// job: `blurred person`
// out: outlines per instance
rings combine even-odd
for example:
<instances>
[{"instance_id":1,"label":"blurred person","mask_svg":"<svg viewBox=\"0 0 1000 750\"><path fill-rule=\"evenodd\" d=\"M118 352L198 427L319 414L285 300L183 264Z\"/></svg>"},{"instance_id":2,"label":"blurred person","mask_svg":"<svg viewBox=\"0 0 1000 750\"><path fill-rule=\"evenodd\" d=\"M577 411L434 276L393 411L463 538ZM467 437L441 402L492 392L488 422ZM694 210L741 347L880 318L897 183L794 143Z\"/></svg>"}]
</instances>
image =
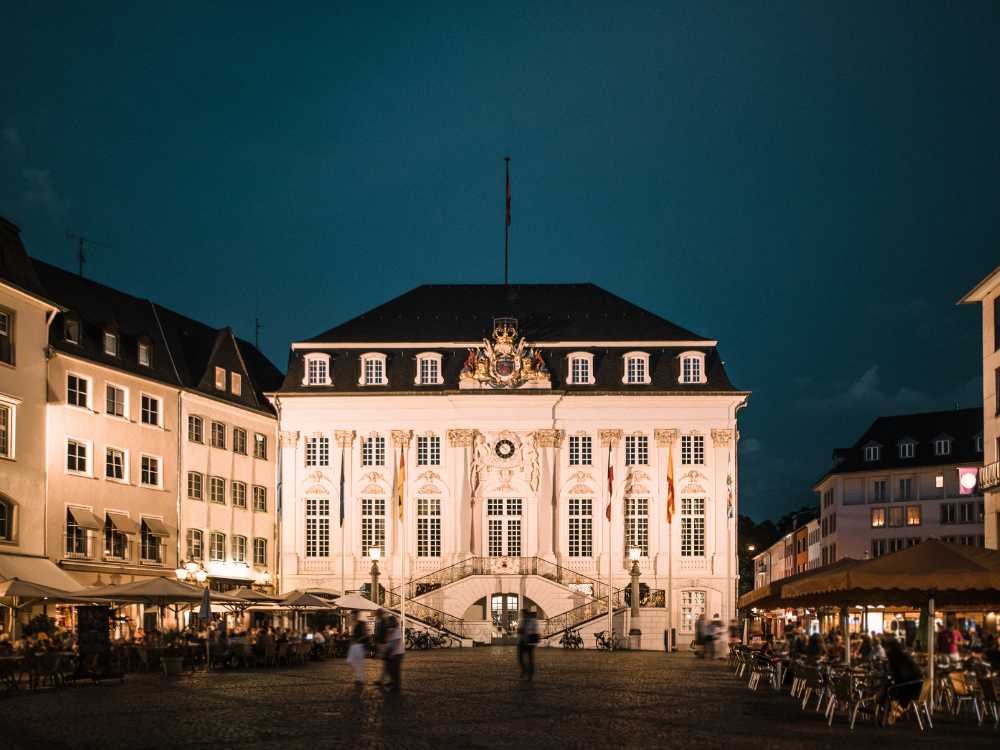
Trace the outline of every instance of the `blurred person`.
<instances>
[{"instance_id":1,"label":"blurred person","mask_svg":"<svg viewBox=\"0 0 1000 750\"><path fill-rule=\"evenodd\" d=\"M390 689L394 692L399 692L401 688L401 669L403 658L405 654L405 642L401 627L394 616L390 616L386 624L385 646L386 650L386 662L391 682Z\"/></svg>"},{"instance_id":2,"label":"blurred person","mask_svg":"<svg viewBox=\"0 0 1000 750\"><path fill-rule=\"evenodd\" d=\"M723 646L723 639L725 636L725 627L719 614L715 613L711 624L712 630L712 658L716 659L725 658L727 655Z\"/></svg>"},{"instance_id":3,"label":"blurred person","mask_svg":"<svg viewBox=\"0 0 1000 750\"><path fill-rule=\"evenodd\" d=\"M521 618L517 630L517 657L521 672L521 677L531 681L534 674L534 650L540 640L540 630L535 613L526 608L521 610Z\"/></svg>"},{"instance_id":4,"label":"blurred person","mask_svg":"<svg viewBox=\"0 0 1000 750\"><path fill-rule=\"evenodd\" d=\"M883 700L889 703L888 723L893 723L908 707L911 702L919 697L923 684L923 674L920 668L914 661L910 655L904 652L900 643L894 638L888 638L885 643L888 665L888 672L891 679L891 685L887 687Z\"/></svg>"},{"instance_id":5,"label":"blurred person","mask_svg":"<svg viewBox=\"0 0 1000 750\"><path fill-rule=\"evenodd\" d=\"M387 612L383 609L378 609L376 616L376 622L374 630L375 657L383 661L383 667L382 672L375 684L383 685L391 679L390 668L387 656L387 642L386 638L388 627L388 619Z\"/></svg>"},{"instance_id":6,"label":"blurred person","mask_svg":"<svg viewBox=\"0 0 1000 750\"><path fill-rule=\"evenodd\" d=\"M368 650L369 634L367 624L359 618L352 629L351 640L347 655L347 661L354 673L354 681L356 686L364 685L364 659Z\"/></svg>"}]
</instances>

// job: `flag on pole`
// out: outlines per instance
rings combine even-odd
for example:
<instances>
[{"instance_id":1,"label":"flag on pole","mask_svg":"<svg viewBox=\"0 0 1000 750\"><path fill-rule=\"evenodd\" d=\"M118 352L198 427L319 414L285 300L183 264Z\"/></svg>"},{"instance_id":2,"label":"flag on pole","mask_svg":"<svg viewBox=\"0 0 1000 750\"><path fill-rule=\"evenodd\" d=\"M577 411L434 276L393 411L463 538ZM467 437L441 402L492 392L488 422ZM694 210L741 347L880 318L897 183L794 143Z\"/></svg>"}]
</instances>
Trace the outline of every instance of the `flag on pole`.
<instances>
[{"instance_id":1,"label":"flag on pole","mask_svg":"<svg viewBox=\"0 0 1000 750\"><path fill-rule=\"evenodd\" d=\"M675 499L674 472L672 454L672 440L668 445L667 487L667 498L666 511L668 524L672 524L672 519L675 512Z\"/></svg>"},{"instance_id":2,"label":"flag on pole","mask_svg":"<svg viewBox=\"0 0 1000 750\"><path fill-rule=\"evenodd\" d=\"M404 491L406 471L405 462L405 448L401 446L400 453L400 457L398 469L396 477L396 486L395 491L397 502L399 519L402 520L404 516Z\"/></svg>"},{"instance_id":3,"label":"flag on pole","mask_svg":"<svg viewBox=\"0 0 1000 750\"><path fill-rule=\"evenodd\" d=\"M511 226L511 191L509 169L509 156L505 160L506 183L505 194L505 226Z\"/></svg>"},{"instance_id":4,"label":"flag on pole","mask_svg":"<svg viewBox=\"0 0 1000 750\"><path fill-rule=\"evenodd\" d=\"M340 527L343 528L345 513L345 474L344 476L345 465L344 454L347 448L342 448L341 458L339 496L339 515Z\"/></svg>"},{"instance_id":5,"label":"flag on pole","mask_svg":"<svg viewBox=\"0 0 1000 750\"><path fill-rule=\"evenodd\" d=\"M606 517L609 522L612 516L612 509L613 487L614 477L612 457L612 449L609 445L608 460L608 503L606 509Z\"/></svg>"}]
</instances>

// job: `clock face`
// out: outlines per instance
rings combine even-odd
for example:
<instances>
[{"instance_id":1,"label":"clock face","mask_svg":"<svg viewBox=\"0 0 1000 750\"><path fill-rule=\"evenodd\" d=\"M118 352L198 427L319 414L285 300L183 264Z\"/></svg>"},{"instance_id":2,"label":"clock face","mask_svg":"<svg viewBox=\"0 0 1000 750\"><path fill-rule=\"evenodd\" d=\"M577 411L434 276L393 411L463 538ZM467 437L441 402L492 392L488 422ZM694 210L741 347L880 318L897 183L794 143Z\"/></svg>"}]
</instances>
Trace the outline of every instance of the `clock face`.
<instances>
[{"instance_id":1,"label":"clock face","mask_svg":"<svg viewBox=\"0 0 1000 750\"><path fill-rule=\"evenodd\" d=\"M495 446L495 454L502 459L508 459L512 457L515 451L515 447L512 441L508 439L500 439Z\"/></svg>"}]
</instances>

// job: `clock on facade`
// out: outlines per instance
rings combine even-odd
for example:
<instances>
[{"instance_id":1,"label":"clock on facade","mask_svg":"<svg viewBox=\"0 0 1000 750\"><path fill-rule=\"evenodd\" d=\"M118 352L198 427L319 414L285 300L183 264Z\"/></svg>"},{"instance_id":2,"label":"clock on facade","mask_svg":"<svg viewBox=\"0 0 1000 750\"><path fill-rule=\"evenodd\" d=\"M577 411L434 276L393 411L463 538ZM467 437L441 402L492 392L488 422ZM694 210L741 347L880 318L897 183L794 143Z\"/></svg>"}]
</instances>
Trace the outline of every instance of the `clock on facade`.
<instances>
[{"instance_id":1,"label":"clock on facade","mask_svg":"<svg viewBox=\"0 0 1000 750\"><path fill-rule=\"evenodd\" d=\"M511 458L515 451L515 446L511 440L507 439L500 439L495 445L494 451L498 457L505 460Z\"/></svg>"}]
</instances>

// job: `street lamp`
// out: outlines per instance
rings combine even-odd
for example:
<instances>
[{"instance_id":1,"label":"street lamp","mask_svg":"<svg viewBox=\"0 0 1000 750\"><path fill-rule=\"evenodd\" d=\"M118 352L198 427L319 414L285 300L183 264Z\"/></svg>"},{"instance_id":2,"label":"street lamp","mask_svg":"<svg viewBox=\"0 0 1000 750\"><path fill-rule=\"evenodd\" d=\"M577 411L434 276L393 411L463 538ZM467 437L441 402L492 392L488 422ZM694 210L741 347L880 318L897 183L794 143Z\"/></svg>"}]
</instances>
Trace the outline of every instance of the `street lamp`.
<instances>
[{"instance_id":1,"label":"street lamp","mask_svg":"<svg viewBox=\"0 0 1000 750\"><path fill-rule=\"evenodd\" d=\"M379 579L380 571L378 565L378 561L381 556L381 549L378 547L372 547L369 554L372 561L371 574L371 594L373 603L380 604L379 588Z\"/></svg>"},{"instance_id":2,"label":"street lamp","mask_svg":"<svg viewBox=\"0 0 1000 750\"><path fill-rule=\"evenodd\" d=\"M747 546L747 551L751 553L755 551L755 546L754 544L750 544L748 545Z\"/></svg>"},{"instance_id":3,"label":"street lamp","mask_svg":"<svg viewBox=\"0 0 1000 750\"><path fill-rule=\"evenodd\" d=\"M640 646L641 634L641 630L638 625L639 615L639 582L640 574L639 561L641 554L641 550L637 547L631 547L629 550L629 558L632 562L630 573L631 579L631 606L630 619L631 623L629 633L630 648L638 650Z\"/></svg>"}]
</instances>

